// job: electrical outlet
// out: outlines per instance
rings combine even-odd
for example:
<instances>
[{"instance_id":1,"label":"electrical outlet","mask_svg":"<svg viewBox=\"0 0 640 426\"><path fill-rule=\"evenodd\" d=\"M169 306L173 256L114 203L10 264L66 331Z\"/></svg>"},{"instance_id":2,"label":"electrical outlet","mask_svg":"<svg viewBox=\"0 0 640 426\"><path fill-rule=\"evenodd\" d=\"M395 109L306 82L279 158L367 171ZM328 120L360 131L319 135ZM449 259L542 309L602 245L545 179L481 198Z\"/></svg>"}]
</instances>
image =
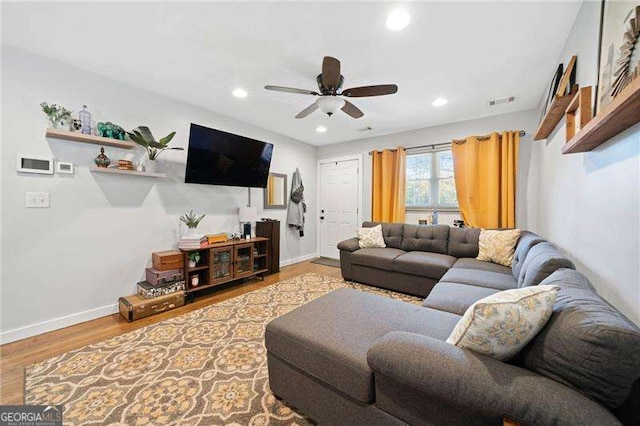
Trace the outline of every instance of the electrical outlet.
<instances>
[{"instance_id":1,"label":"electrical outlet","mask_svg":"<svg viewBox=\"0 0 640 426\"><path fill-rule=\"evenodd\" d=\"M31 192L26 192L26 208L49 208L50 204L49 193Z\"/></svg>"}]
</instances>

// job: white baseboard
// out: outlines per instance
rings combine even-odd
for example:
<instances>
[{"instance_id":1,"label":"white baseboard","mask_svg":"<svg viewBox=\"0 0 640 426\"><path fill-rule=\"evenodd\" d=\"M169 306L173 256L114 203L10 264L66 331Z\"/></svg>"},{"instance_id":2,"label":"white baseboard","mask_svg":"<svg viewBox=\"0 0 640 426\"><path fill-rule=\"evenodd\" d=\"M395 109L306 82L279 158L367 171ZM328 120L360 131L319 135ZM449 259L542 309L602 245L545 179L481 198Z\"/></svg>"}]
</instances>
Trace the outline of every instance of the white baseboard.
<instances>
[{"instance_id":1,"label":"white baseboard","mask_svg":"<svg viewBox=\"0 0 640 426\"><path fill-rule=\"evenodd\" d=\"M109 305L53 319L34 324L5 331L0 333L0 344L4 344L13 342L70 326L105 316L113 314L118 312L118 304Z\"/></svg>"},{"instance_id":2,"label":"white baseboard","mask_svg":"<svg viewBox=\"0 0 640 426\"><path fill-rule=\"evenodd\" d=\"M0 332L0 345L13 342L34 336L63 328L105 316L113 314L118 312L118 304L113 304L98 308L53 319L30 325L2 332ZM281 261L280 266L282 267L313 259L318 256L314 253Z\"/></svg>"},{"instance_id":3,"label":"white baseboard","mask_svg":"<svg viewBox=\"0 0 640 426\"><path fill-rule=\"evenodd\" d=\"M318 257L316 253L311 253L313 254L310 254L294 258L280 261L280 267L288 266L293 264L298 263L316 258L317 257Z\"/></svg>"}]
</instances>

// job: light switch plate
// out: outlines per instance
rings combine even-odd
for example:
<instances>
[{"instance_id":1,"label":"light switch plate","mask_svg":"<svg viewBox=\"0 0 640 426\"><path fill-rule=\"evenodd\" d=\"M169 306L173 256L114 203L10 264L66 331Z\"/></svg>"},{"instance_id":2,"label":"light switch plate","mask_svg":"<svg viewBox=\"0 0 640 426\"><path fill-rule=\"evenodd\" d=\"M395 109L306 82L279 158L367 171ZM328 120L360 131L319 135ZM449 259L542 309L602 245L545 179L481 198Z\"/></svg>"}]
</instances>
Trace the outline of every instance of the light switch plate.
<instances>
[{"instance_id":1,"label":"light switch plate","mask_svg":"<svg viewBox=\"0 0 640 426\"><path fill-rule=\"evenodd\" d=\"M35 192L26 192L26 208L50 208L50 202L49 193Z\"/></svg>"}]
</instances>

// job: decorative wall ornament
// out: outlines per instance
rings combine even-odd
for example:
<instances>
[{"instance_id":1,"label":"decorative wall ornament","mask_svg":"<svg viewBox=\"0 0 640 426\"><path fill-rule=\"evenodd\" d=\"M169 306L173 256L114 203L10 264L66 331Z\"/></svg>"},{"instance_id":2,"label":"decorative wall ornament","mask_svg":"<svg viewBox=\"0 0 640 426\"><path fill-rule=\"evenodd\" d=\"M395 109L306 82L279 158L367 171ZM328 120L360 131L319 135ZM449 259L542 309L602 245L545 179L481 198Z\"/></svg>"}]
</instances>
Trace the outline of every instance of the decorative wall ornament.
<instances>
[{"instance_id":1,"label":"decorative wall ornament","mask_svg":"<svg viewBox=\"0 0 640 426\"><path fill-rule=\"evenodd\" d=\"M626 87L640 74L640 4L636 1L621 1L603 0L600 34L600 44L598 81L595 112L598 113L606 106Z\"/></svg>"}]
</instances>

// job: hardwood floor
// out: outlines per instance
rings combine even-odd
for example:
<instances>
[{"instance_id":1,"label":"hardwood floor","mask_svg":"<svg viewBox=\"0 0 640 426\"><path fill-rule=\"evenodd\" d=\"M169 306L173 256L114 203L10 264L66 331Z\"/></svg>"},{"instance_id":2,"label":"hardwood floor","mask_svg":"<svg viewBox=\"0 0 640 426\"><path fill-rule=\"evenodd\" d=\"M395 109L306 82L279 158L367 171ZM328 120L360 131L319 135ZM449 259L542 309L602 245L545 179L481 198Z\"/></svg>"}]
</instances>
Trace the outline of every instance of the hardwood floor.
<instances>
[{"instance_id":1,"label":"hardwood floor","mask_svg":"<svg viewBox=\"0 0 640 426\"><path fill-rule=\"evenodd\" d=\"M281 268L280 273L265 277L264 281L251 280L196 298L194 302L174 310L129 323L118 314L111 315L44 334L0 346L0 404L22 404L24 396L24 368L29 365L66 352L124 333L180 315L228 299L262 288L297 275L311 272L341 278L340 269L312 263L308 261Z\"/></svg>"}]
</instances>

